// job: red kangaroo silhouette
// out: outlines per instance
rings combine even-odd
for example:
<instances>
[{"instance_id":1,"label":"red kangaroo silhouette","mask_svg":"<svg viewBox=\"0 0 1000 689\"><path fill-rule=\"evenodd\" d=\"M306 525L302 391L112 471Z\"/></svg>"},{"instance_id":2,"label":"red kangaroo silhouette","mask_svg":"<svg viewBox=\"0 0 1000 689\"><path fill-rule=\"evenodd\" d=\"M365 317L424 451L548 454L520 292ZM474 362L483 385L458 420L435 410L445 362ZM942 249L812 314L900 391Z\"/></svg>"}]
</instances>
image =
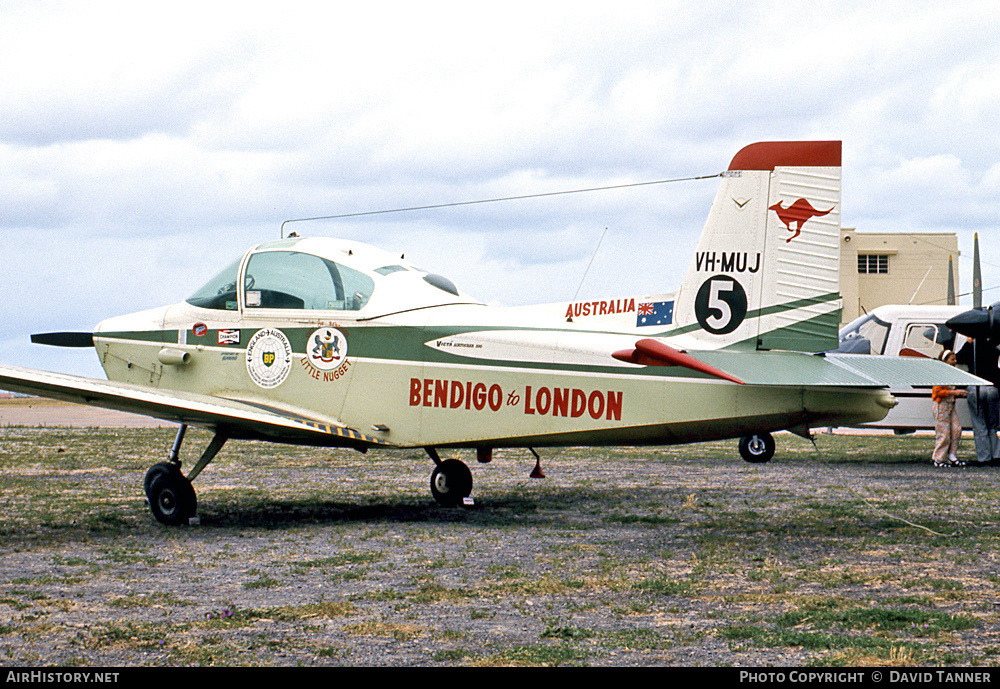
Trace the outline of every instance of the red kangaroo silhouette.
<instances>
[{"instance_id":1,"label":"red kangaroo silhouette","mask_svg":"<svg viewBox=\"0 0 1000 689\"><path fill-rule=\"evenodd\" d=\"M779 218L786 226L788 230L794 232L792 236L786 239L786 243L799 236L801 229L805 222L814 217L820 217L824 216L833 210L833 207L825 211L818 211L811 205L809 201L803 198L799 198L788 207L783 207L783 202L779 202L769 207L769 210L774 210L777 214ZM795 229L791 226L797 222Z\"/></svg>"}]
</instances>

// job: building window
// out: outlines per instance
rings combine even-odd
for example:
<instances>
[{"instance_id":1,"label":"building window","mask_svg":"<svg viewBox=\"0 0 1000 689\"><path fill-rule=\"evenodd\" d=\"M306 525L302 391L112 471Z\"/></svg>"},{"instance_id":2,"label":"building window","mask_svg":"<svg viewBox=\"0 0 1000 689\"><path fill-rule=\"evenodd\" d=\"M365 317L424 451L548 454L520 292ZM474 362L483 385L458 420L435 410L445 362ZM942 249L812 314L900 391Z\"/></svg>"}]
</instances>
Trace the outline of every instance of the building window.
<instances>
[{"instance_id":1,"label":"building window","mask_svg":"<svg viewBox=\"0 0 1000 689\"><path fill-rule=\"evenodd\" d=\"M885 254L874 254L870 255L858 254L858 274L888 274L888 268L889 256Z\"/></svg>"}]
</instances>

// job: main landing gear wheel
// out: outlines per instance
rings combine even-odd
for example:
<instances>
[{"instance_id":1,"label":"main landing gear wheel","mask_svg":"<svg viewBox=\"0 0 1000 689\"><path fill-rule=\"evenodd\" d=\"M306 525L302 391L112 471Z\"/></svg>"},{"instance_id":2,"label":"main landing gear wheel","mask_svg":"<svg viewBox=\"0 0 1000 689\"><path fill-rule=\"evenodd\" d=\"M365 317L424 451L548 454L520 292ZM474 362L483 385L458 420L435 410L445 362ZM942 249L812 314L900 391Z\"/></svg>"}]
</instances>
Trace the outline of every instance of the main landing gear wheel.
<instances>
[{"instance_id":1,"label":"main landing gear wheel","mask_svg":"<svg viewBox=\"0 0 1000 689\"><path fill-rule=\"evenodd\" d=\"M775 452L775 442L771 434L764 432L743 437L739 444L739 450L742 457L745 461L752 463L766 463L772 458Z\"/></svg>"},{"instance_id":2,"label":"main landing gear wheel","mask_svg":"<svg viewBox=\"0 0 1000 689\"><path fill-rule=\"evenodd\" d=\"M178 465L167 462L161 462L152 466L147 472L144 479L144 491L151 504L150 492L153 481L162 474L173 472L179 472Z\"/></svg>"},{"instance_id":3,"label":"main landing gear wheel","mask_svg":"<svg viewBox=\"0 0 1000 689\"><path fill-rule=\"evenodd\" d=\"M147 473L147 487L146 491L152 513L159 522L168 525L178 525L185 524L197 513L197 498L191 482L175 466L164 463L155 465Z\"/></svg>"},{"instance_id":4,"label":"main landing gear wheel","mask_svg":"<svg viewBox=\"0 0 1000 689\"><path fill-rule=\"evenodd\" d=\"M443 460L432 472L430 483L432 494L440 506L453 507L462 504L463 500L471 494L473 480L471 472L467 466L459 460L453 459Z\"/></svg>"}]
</instances>

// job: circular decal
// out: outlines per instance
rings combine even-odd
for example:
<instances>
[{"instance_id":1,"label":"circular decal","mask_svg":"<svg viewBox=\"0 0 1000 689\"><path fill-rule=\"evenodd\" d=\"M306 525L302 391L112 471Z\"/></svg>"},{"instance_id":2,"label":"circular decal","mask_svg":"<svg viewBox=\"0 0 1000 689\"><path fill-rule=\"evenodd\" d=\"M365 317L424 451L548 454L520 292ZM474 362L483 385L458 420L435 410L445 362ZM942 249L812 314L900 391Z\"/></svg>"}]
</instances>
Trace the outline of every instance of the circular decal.
<instances>
[{"instance_id":1,"label":"circular decal","mask_svg":"<svg viewBox=\"0 0 1000 689\"><path fill-rule=\"evenodd\" d=\"M324 327L315 331L309 336L306 346L306 354L311 364L318 369L324 371L331 371L337 368L345 361L347 354L347 340L345 336L340 330L330 327Z\"/></svg>"},{"instance_id":2,"label":"circular decal","mask_svg":"<svg viewBox=\"0 0 1000 689\"><path fill-rule=\"evenodd\" d=\"M705 281L700 288L695 299L695 315L700 325L707 331L714 334L726 334L735 330L745 319L747 311L747 298L744 288L736 279L727 275L716 275Z\"/></svg>"},{"instance_id":3,"label":"circular decal","mask_svg":"<svg viewBox=\"0 0 1000 689\"><path fill-rule=\"evenodd\" d=\"M192 331L195 336L202 337L206 335L208 331L207 325L199 322L193 325Z\"/></svg>"},{"instance_id":4,"label":"circular decal","mask_svg":"<svg viewBox=\"0 0 1000 689\"><path fill-rule=\"evenodd\" d=\"M279 386L287 377L292 367L292 349L288 338L278 329L267 328L257 331L251 338L246 349L246 365L248 373L256 385L268 389Z\"/></svg>"}]
</instances>

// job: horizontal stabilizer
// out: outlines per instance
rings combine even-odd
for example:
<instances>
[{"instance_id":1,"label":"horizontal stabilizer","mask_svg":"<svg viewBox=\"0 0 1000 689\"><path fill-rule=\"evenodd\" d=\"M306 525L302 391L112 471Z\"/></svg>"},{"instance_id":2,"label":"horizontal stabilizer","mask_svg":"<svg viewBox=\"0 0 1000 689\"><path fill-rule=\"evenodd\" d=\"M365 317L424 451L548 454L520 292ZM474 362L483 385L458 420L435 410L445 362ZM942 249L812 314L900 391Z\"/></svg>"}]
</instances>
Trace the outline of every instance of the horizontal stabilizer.
<instances>
[{"instance_id":1,"label":"horizontal stabilizer","mask_svg":"<svg viewBox=\"0 0 1000 689\"><path fill-rule=\"evenodd\" d=\"M700 361L724 371L752 385L773 385L814 387L818 386L875 387L903 388L908 387L927 387L937 385L985 385L989 382L937 360L925 358L838 354L816 355L793 352L740 352L727 350L692 352Z\"/></svg>"}]
</instances>

